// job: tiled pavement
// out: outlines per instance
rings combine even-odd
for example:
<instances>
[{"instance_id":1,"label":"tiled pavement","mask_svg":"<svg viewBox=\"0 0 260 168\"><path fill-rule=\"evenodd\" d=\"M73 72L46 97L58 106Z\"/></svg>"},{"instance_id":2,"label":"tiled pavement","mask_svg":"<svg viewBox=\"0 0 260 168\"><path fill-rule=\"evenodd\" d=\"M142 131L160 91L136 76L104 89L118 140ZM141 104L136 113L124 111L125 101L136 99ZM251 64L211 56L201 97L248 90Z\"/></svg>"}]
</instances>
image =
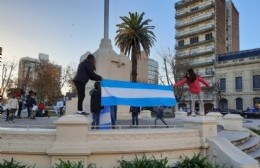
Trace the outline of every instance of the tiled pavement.
<instances>
[{"instance_id":1,"label":"tiled pavement","mask_svg":"<svg viewBox=\"0 0 260 168\"><path fill-rule=\"evenodd\" d=\"M5 121L5 115L3 114L0 118L0 127L14 127L39 128L55 128L55 124L53 123L59 118L57 117L53 117L47 118L47 117L32 119L30 119L26 117L27 113L23 112L22 114L22 118L20 119L14 119L14 123ZM244 119L243 124L244 127L251 127L256 129L260 129L260 119ZM139 127L154 127L154 118L139 118ZM170 127L182 127L183 123L179 120L174 118L165 118L165 120ZM117 124L119 128L124 127L130 127L131 123L131 115L129 115L129 119L127 120L119 120L118 119ZM157 122L157 127L165 127L162 122L159 119Z\"/></svg>"}]
</instances>

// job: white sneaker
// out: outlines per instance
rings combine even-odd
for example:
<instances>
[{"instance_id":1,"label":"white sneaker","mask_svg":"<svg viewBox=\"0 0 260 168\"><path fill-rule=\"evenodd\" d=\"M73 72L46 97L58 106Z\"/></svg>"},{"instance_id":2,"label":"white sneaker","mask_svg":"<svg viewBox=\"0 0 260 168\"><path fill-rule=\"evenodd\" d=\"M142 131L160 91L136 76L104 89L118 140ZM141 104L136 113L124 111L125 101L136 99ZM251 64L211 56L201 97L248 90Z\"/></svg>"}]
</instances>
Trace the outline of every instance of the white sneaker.
<instances>
[{"instance_id":1,"label":"white sneaker","mask_svg":"<svg viewBox=\"0 0 260 168\"><path fill-rule=\"evenodd\" d=\"M77 111L76 114L85 115L89 115L89 114L83 111Z\"/></svg>"}]
</instances>

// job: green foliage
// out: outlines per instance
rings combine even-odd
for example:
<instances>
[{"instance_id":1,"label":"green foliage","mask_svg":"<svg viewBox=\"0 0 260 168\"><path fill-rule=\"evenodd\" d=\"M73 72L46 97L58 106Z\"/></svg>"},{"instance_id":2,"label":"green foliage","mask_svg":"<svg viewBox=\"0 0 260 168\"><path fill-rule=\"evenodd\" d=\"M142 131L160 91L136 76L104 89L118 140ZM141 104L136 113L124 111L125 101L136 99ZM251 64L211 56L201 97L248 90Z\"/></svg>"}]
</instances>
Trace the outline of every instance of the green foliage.
<instances>
[{"instance_id":1,"label":"green foliage","mask_svg":"<svg viewBox=\"0 0 260 168\"><path fill-rule=\"evenodd\" d=\"M5 158L1 164L0 162L0 168L34 168L35 166L22 165L21 163L16 161L12 158L11 161L5 160Z\"/></svg>"},{"instance_id":2,"label":"green foliage","mask_svg":"<svg viewBox=\"0 0 260 168\"><path fill-rule=\"evenodd\" d=\"M189 158L185 156L185 157L181 162L177 162L176 167L179 168L215 168L212 164L208 162L206 157L201 157L201 155L199 154L193 154L195 155L191 158Z\"/></svg>"},{"instance_id":3,"label":"green foliage","mask_svg":"<svg viewBox=\"0 0 260 168\"><path fill-rule=\"evenodd\" d=\"M60 159L59 158L60 163L56 163L54 167L52 168L84 168L84 166L83 161L76 162L68 161L70 160L64 161ZM96 168L96 165L91 163L92 164L88 164L87 168Z\"/></svg>"},{"instance_id":4,"label":"green foliage","mask_svg":"<svg viewBox=\"0 0 260 168\"><path fill-rule=\"evenodd\" d=\"M138 159L136 155L134 159L135 160L129 161L124 160L118 161L120 164L121 165L117 168L169 168L169 166L167 166L168 160L167 158L161 159L155 159L155 157L147 158L144 154L141 159Z\"/></svg>"},{"instance_id":5,"label":"green foliage","mask_svg":"<svg viewBox=\"0 0 260 168\"><path fill-rule=\"evenodd\" d=\"M260 130L259 129L249 128L250 130L259 135L260 135Z\"/></svg>"}]
</instances>

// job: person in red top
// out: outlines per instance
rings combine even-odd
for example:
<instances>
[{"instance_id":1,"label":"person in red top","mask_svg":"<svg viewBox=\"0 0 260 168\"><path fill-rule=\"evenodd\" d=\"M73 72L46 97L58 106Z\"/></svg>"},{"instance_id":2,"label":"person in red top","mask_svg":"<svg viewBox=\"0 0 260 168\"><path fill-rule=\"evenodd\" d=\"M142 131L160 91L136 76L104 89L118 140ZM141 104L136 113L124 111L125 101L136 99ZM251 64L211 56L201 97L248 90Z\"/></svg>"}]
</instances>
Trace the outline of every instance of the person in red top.
<instances>
[{"instance_id":1,"label":"person in red top","mask_svg":"<svg viewBox=\"0 0 260 168\"><path fill-rule=\"evenodd\" d=\"M181 80L175 83L174 86L175 87L181 86L185 84L186 83L189 87L189 91L191 95L191 115L194 116L195 116L195 99L197 95L199 100L200 105L200 109L199 107L200 113L198 114L203 115L204 115L204 106L202 98L201 89L200 83L202 83L207 87L209 87L209 85L207 81L201 77L195 74L193 69L191 68L187 70L184 79Z\"/></svg>"},{"instance_id":2,"label":"person in red top","mask_svg":"<svg viewBox=\"0 0 260 168\"><path fill-rule=\"evenodd\" d=\"M39 113L40 117L43 117L43 114L45 107L44 103L41 101L38 105Z\"/></svg>"}]
</instances>

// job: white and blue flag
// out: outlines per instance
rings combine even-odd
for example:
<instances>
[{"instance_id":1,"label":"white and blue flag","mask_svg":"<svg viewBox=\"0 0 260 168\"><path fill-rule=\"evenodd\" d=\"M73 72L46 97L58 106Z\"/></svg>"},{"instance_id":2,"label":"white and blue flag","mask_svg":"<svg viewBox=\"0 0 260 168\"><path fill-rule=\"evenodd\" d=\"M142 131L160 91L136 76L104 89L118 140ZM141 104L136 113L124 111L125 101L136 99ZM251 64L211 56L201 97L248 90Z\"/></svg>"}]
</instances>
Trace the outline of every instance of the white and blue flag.
<instances>
[{"instance_id":1,"label":"white and blue flag","mask_svg":"<svg viewBox=\"0 0 260 168\"><path fill-rule=\"evenodd\" d=\"M139 106L174 106L176 105L176 101L173 90L172 86L157 85L153 84L139 83L120 81L112 80L106 80L106 79L101 81L101 91L102 95L101 102L102 106L120 105Z\"/></svg>"}]
</instances>

